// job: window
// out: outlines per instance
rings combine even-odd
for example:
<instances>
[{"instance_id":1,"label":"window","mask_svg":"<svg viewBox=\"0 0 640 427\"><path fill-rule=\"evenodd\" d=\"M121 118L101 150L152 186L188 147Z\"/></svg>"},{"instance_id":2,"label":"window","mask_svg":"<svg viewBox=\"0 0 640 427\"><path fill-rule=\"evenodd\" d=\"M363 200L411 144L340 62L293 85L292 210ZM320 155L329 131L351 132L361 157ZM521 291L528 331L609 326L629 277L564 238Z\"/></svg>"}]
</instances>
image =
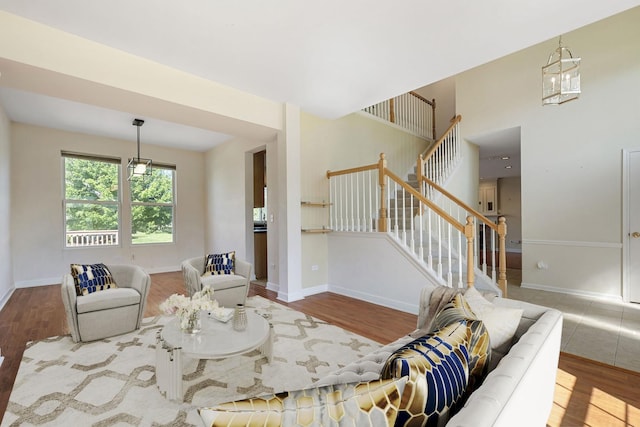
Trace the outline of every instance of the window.
<instances>
[{"instance_id":1,"label":"window","mask_svg":"<svg viewBox=\"0 0 640 427\"><path fill-rule=\"evenodd\" d=\"M110 246L119 245L119 193L120 159L94 156L66 152L62 152L64 164L64 199L63 206L65 217L65 247Z\"/></svg>"},{"instance_id":2,"label":"window","mask_svg":"<svg viewBox=\"0 0 640 427\"><path fill-rule=\"evenodd\" d=\"M133 178L129 181L131 194L132 238L132 244L170 243L174 242L174 214L175 210L174 197L175 166L154 164L151 176L143 179L139 178Z\"/></svg>"}]
</instances>

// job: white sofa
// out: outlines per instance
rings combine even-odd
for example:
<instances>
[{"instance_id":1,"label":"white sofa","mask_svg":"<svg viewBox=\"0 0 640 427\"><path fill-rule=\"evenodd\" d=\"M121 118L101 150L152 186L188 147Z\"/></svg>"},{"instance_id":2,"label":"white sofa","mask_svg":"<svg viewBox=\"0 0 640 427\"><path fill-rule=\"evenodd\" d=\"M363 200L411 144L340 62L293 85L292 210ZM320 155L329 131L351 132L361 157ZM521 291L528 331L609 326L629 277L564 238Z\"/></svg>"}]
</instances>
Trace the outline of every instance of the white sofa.
<instances>
[{"instance_id":1,"label":"white sofa","mask_svg":"<svg viewBox=\"0 0 640 427\"><path fill-rule=\"evenodd\" d=\"M481 427L490 426L513 427L538 427L546 425L553 403L555 384L560 348L562 325L562 313L556 310L520 301L498 298L492 301L497 306L523 309L523 313L510 350L487 376L481 386L471 394L464 407L448 421L447 426L456 427ZM320 380L315 385L324 385L374 380L379 378L383 365L390 355L397 349L413 340L411 336L404 336L359 360ZM422 327L428 311L430 297L433 287L428 286L422 289L417 329Z\"/></svg>"}]
</instances>

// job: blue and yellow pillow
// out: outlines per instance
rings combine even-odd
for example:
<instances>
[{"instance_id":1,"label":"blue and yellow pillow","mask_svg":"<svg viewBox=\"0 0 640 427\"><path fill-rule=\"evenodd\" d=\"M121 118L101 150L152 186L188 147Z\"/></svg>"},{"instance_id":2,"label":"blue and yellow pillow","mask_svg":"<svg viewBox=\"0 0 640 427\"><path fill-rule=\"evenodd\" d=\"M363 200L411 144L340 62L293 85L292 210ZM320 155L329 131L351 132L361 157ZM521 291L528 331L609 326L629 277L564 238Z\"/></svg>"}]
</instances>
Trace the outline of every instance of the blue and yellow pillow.
<instances>
[{"instance_id":1,"label":"blue and yellow pillow","mask_svg":"<svg viewBox=\"0 0 640 427\"><path fill-rule=\"evenodd\" d=\"M400 411L395 426L420 426L443 425L464 403L468 395L480 385L487 371L490 354L489 336L482 322L474 318L462 295L458 294L450 301L436 317L435 321L439 329L404 346L391 355L382 369L381 378L392 378L409 377L403 394Z\"/></svg>"},{"instance_id":2,"label":"blue and yellow pillow","mask_svg":"<svg viewBox=\"0 0 640 427\"><path fill-rule=\"evenodd\" d=\"M207 254L205 262L205 267L203 275L213 275L234 274L235 270L235 250L227 253L213 254Z\"/></svg>"},{"instance_id":3,"label":"blue and yellow pillow","mask_svg":"<svg viewBox=\"0 0 640 427\"><path fill-rule=\"evenodd\" d=\"M71 264L70 267L76 290L76 294L80 296L107 289L114 288L118 288L108 268L102 263L96 264Z\"/></svg>"},{"instance_id":4,"label":"blue and yellow pillow","mask_svg":"<svg viewBox=\"0 0 640 427\"><path fill-rule=\"evenodd\" d=\"M397 380L378 380L366 383L332 385L303 390L280 393L259 398L254 398L222 404L209 408L200 408L198 411L206 427L231 427L306 426L310 427L351 426L370 426L381 427L394 425L398 411L406 379L402 378Z\"/></svg>"}]
</instances>

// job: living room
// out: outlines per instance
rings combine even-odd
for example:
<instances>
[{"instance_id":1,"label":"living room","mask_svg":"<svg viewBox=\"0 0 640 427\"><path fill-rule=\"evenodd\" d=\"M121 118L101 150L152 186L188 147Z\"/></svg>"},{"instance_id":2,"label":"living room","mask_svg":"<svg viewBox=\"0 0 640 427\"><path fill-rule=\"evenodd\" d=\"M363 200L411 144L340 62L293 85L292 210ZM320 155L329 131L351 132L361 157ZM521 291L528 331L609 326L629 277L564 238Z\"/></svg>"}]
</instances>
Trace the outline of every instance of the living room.
<instances>
[{"instance_id":1,"label":"living room","mask_svg":"<svg viewBox=\"0 0 640 427\"><path fill-rule=\"evenodd\" d=\"M622 151L637 149L640 132L636 115L638 57L636 50L638 7L575 31L565 31L564 40L584 61L584 89L580 100L554 109L540 107L539 73L549 53L557 46L556 32L531 47L456 75L456 110L464 115L461 134L468 140L496 130L520 126L522 130L523 258L523 284L536 289L623 300L632 284L625 280L623 190L621 165ZM343 278L334 273L346 269L373 271L374 264L365 256L358 265L340 265L340 249L331 236L300 236L300 200L328 200L325 171L373 163L382 151L401 166L406 153L416 149L414 140L401 152L389 140L371 142L381 132L376 124L363 125L361 116L354 115L338 119L323 118L297 108L202 82L192 83L210 93L242 98L242 111L227 105L214 105L222 119L217 129L237 136L204 153L154 146L151 141L142 145L143 153L159 162L175 164L179 174L177 182L176 243L169 247L124 247L98 250L100 261L136 263L155 273L177 270L181 260L212 250L233 249L250 259L251 249L247 189L248 153L266 148L269 165L270 209L275 218L269 236L269 283L287 302L326 290L342 289L374 302L387 301L390 306L416 304L410 297L420 291L420 281L394 272L399 283L404 283L402 299L385 283L372 283L369 276ZM135 151L132 142L11 122L6 114L0 114L1 185L0 300L4 305L15 288L57 283L70 262L93 262L98 251L64 251L61 200L61 149L128 158ZM63 63L83 40L73 40L73 45L61 46L59 64L46 64L36 42L19 54L8 46L2 61L0 83L22 88L42 77L40 67L58 69L58 82L89 77ZM166 70L157 83L175 88L172 100L164 92L163 117L169 120L178 107L168 105L175 101L210 110L214 108L198 98L198 89L189 94L177 93L182 84ZM457 195L471 204L476 202L477 174L470 173L477 167L477 160L468 155L460 169L466 170L451 184ZM157 69L109 51L105 62L130 64L142 74L155 75ZM18 19L3 13L3 31L18 40L25 34L15 25ZM131 105L143 105L153 88L144 88ZM92 81L97 86L107 81L102 71ZM197 116L192 119L197 125L213 127ZM132 90L135 85L118 83L121 91ZM12 69L20 72L25 81L16 81ZM67 36L57 34L50 40L57 41ZM48 89L53 96L64 90ZM233 131L248 122L247 129ZM28 30L41 24L28 23Z\"/></svg>"}]
</instances>

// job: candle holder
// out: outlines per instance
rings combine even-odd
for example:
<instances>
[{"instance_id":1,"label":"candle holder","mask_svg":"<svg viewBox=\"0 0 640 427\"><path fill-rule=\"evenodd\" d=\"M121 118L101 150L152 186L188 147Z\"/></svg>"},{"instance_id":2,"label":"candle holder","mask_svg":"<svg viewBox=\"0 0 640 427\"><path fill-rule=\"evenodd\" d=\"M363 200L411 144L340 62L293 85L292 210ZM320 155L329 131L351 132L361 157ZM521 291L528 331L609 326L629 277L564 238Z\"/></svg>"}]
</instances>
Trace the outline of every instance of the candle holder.
<instances>
[{"instance_id":1,"label":"candle holder","mask_svg":"<svg viewBox=\"0 0 640 427\"><path fill-rule=\"evenodd\" d=\"M246 330L248 321L246 311L244 304L237 304L234 312L233 323L233 329L237 331L242 331Z\"/></svg>"}]
</instances>

